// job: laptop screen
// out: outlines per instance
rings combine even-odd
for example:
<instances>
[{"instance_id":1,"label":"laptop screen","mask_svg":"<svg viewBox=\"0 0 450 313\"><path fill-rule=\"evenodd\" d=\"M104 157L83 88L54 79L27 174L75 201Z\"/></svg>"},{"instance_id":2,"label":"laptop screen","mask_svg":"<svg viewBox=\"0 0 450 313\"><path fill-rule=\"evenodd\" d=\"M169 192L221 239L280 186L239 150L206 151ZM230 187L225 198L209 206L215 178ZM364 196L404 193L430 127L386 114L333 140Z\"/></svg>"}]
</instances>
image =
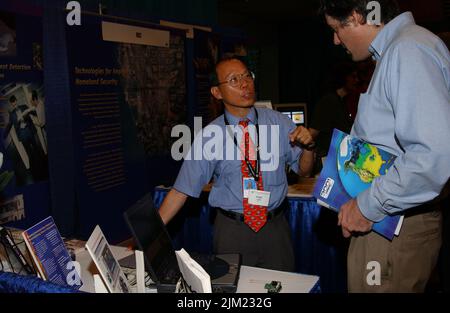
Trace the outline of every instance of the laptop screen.
<instances>
[{"instance_id":1,"label":"laptop screen","mask_svg":"<svg viewBox=\"0 0 450 313\"><path fill-rule=\"evenodd\" d=\"M167 274L168 267L178 267L176 257L170 237L162 220L156 208L154 208L152 196L148 193L140 200L125 212L124 216L132 233L138 247L143 252L147 270L151 276L152 280L161 282Z\"/></svg>"}]
</instances>

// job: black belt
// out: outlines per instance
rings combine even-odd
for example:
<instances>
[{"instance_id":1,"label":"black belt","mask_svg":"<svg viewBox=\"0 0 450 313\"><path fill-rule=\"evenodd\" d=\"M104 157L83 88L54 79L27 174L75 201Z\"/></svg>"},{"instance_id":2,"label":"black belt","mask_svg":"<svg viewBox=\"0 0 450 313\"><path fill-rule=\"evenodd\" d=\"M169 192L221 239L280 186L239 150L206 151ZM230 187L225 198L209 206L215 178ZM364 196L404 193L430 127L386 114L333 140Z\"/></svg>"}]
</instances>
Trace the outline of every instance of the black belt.
<instances>
[{"instance_id":1,"label":"black belt","mask_svg":"<svg viewBox=\"0 0 450 313\"><path fill-rule=\"evenodd\" d=\"M286 199L280 206L275 209L268 211L267 216L267 221L268 221L276 217L285 211L285 210L288 206L288 202ZM217 208L220 213L229 218L239 221L243 222L244 220L244 215L241 213L231 211L222 209L223 208Z\"/></svg>"}]
</instances>

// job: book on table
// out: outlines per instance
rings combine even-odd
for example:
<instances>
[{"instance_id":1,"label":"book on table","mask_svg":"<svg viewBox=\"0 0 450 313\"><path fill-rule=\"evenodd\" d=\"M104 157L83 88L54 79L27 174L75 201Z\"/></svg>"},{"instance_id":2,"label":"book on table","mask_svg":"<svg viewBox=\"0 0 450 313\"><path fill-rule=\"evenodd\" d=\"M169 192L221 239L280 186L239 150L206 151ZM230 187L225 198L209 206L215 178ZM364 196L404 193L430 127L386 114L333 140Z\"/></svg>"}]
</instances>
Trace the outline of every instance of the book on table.
<instances>
[{"instance_id":1,"label":"book on table","mask_svg":"<svg viewBox=\"0 0 450 313\"><path fill-rule=\"evenodd\" d=\"M185 282L192 292L199 293L212 293L211 279L208 273L183 249L175 251L178 264L183 278Z\"/></svg>"},{"instance_id":2,"label":"book on table","mask_svg":"<svg viewBox=\"0 0 450 313\"><path fill-rule=\"evenodd\" d=\"M76 265L71 258L57 227L51 216L24 231L22 235L34 262L38 271L40 277L53 283L78 289L83 285Z\"/></svg>"},{"instance_id":3,"label":"book on table","mask_svg":"<svg viewBox=\"0 0 450 313\"><path fill-rule=\"evenodd\" d=\"M118 261L113 254L111 247L100 227L97 225L85 245L87 250L99 272L103 283L109 293L131 293L132 291L128 281Z\"/></svg>"}]
</instances>

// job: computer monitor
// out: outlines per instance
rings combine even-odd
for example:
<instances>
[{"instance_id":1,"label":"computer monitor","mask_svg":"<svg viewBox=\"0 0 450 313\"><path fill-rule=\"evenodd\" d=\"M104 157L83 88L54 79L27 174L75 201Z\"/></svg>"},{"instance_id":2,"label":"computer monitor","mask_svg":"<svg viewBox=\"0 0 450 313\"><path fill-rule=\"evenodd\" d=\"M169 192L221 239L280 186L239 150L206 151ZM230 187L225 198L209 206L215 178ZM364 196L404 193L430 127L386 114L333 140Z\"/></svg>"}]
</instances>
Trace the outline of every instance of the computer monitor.
<instances>
[{"instance_id":1,"label":"computer monitor","mask_svg":"<svg viewBox=\"0 0 450 313\"><path fill-rule=\"evenodd\" d=\"M305 103L283 103L281 104L273 104L274 110L278 111L283 114L290 118L297 126L302 126L307 127L307 104Z\"/></svg>"}]
</instances>

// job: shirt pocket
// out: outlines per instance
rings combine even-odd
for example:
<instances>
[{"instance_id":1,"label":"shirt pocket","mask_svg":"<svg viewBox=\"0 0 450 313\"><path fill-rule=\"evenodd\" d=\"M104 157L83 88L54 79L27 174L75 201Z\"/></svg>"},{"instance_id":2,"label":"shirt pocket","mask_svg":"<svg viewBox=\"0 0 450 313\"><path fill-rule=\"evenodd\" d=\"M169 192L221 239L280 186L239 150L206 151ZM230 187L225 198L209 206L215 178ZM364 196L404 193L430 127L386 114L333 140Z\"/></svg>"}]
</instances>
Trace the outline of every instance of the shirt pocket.
<instances>
[{"instance_id":1,"label":"shirt pocket","mask_svg":"<svg viewBox=\"0 0 450 313\"><path fill-rule=\"evenodd\" d=\"M226 185L228 186L232 186L236 184L236 182L240 182L241 176L240 161L227 161L225 160L218 163L214 172L214 185L217 187L222 187Z\"/></svg>"},{"instance_id":2,"label":"shirt pocket","mask_svg":"<svg viewBox=\"0 0 450 313\"><path fill-rule=\"evenodd\" d=\"M286 183L287 182L286 178L285 169L285 163L281 163L280 159L280 163L277 169L273 171L268 171L263 173L263 177L264 181L263 182L265 186L278 186Z\"/></svg>"}]
</instances>

